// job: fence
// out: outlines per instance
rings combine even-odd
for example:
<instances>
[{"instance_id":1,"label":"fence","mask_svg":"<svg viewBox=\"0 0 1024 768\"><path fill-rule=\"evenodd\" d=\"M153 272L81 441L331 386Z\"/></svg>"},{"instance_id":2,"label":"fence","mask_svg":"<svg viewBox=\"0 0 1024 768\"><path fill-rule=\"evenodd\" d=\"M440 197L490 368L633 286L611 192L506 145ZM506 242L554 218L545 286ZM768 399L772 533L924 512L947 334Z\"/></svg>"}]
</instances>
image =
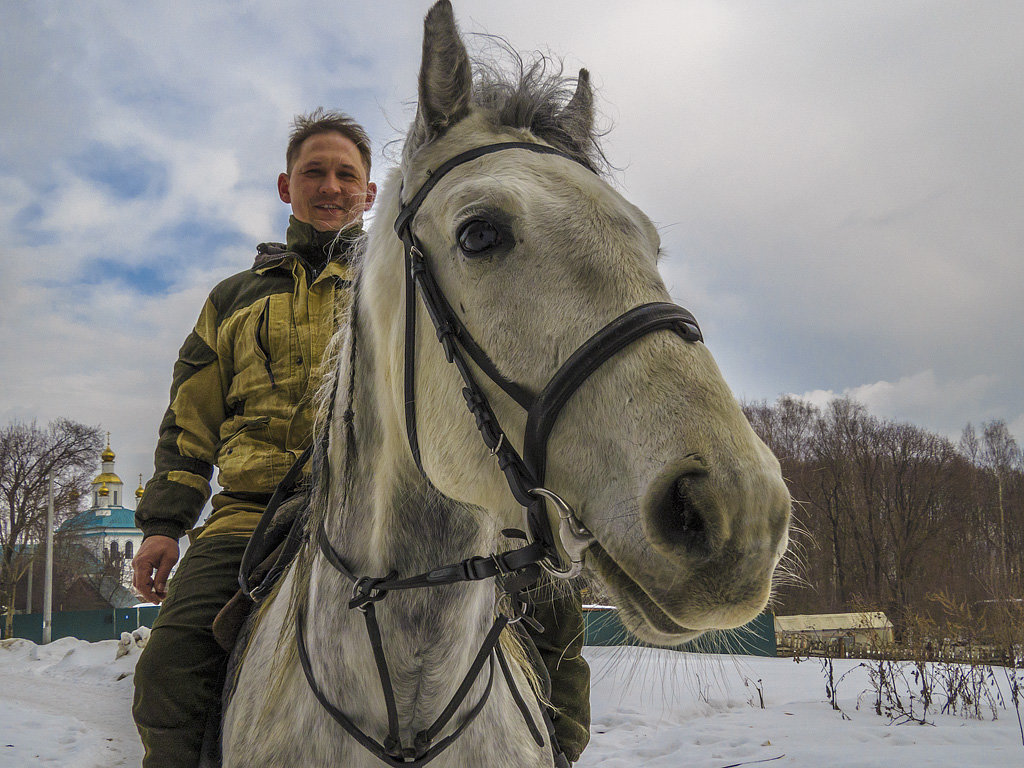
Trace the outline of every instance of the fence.
<instances>
[{"instance_id":1,"label":"fence","mask_svg":"<svg viewBox=\"0 0 1024 768\"><path fill-rule=\"evenodd\" d=\"M52 615L51 638L55 640L64 637L73 637L92 642L119 638L122 632L130 632L141 626L151 626L159 610L156 605L134 608L57 612ZM743 627L733 630L714 632L677 648L682 651L770 656L776 655L773 614L763 613ZM627 632L614 609L589 605L585 611L585 644L600 646L625 645L646 645ZM15 615L12 635L38 643L42 642L42 613ZM0 620L0 635L4 623Z\"/></svg>"},{"instance_id":2,"label":"fence","mask_svg":"<svg viewBox=\"0 0 1024 768\"><path fill-rule=\"evenodd\" d=\"M689 652L720 653L774 657L777 653L774 626L774 615L766 611L744 626L731 630L714 631L674 649ZM631 635L622 624L615 609L601 606L586 606L585 611L585 644L597 646L647 645Z\"/></svg>"},{"instance_id":3,"label":"fence","mask_svg":"<svg viewBox=\"0 0 1024 768\"><path fill-rule=\"evenodd\" d=\"M52 614L51 637L54 641L63 637L73 637L92 642L102 640L119 638L122 632L130 632L141 626L151 626L160 608L153 606L145 607L56 612ZM43 613L15 614L13 625L13 636L27 639L37 643L42 643ZM5 623L0 616L0 635L2 635Z\"/></svg>"}]
</instances>

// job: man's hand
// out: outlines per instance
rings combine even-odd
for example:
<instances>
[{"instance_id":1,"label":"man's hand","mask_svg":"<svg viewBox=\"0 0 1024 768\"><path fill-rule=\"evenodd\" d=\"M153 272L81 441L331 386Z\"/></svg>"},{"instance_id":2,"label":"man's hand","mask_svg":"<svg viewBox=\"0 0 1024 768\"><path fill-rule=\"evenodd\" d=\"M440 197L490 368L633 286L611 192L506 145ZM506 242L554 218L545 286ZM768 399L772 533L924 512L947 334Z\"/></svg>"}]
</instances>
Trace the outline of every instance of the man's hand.
<instances>
[{"instance_id":1,"label":"man's hand","mask_svg":"<svg viewBox=\"0 0 1024 768\"><path fill-rule=\"evenodd\" d=\"M141 597L153 603L161 603L166 596L166 587L169 574L179 557L178 541L169 537L161 535L152 535L144 540L132 561L134 587Z\"/></svg>"}]
</instances>

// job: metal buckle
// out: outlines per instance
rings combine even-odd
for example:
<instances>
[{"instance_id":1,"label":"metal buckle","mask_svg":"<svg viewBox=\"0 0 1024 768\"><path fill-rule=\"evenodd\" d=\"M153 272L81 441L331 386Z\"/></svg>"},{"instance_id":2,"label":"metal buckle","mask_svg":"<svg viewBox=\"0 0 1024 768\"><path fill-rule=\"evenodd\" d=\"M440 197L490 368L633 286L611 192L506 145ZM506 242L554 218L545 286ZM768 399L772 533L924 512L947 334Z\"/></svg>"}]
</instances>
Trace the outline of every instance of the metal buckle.
<instances>
[{"instance_id":1,"label":"metal buckle","mask_svg":"<svg viewBox=\"0 0 1024 768\"><path fill-rule=\"evenodd\" d=\"M494 553L489 556L489 558L494 564L499 575L507 575L512 572L505 564L499 553Z\"/></svg>"},{"instance_id":2,"label":"metal buckle","mask_svg":"<svg viewBox=\"0 0 1024 768\"><path fill-rule=\"evenodd\" d=\"M556 548L560 549L558 559L546 558L538 564L552 576L559 579L569 579L579 575L582 569L584 550L596 539L576 516L571 506L551 490L541 487L530 489L530 494L551 502L559 516L558 534L556 538ZM527 510L524 510L524 526L528 536L530 529Z\"/></svg>"}]
</instances>

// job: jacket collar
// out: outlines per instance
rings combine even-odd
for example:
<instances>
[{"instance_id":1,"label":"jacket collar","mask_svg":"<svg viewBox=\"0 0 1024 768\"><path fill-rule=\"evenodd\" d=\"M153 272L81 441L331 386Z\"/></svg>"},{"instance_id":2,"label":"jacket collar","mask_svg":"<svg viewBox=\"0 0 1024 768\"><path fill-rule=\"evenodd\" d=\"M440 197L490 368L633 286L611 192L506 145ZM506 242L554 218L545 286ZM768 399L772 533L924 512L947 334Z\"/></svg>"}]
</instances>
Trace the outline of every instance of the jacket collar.
<instances>
[{"instance_id":1,"label":"jacket collar","mask_svg":"<svg viewBox=\"0 0 1024 768\"><path fill-rule=\"evenodd\" d=\"M305 262L320 263L326 255L329 261L348 262L351 258L356 241L364 234L359 222L340 232L319 232L310 225L290 216L286 243L267 242L257 246L257 253L252 269L260 273L289 261L298 259Z\"/></svg>"}]
</instances>

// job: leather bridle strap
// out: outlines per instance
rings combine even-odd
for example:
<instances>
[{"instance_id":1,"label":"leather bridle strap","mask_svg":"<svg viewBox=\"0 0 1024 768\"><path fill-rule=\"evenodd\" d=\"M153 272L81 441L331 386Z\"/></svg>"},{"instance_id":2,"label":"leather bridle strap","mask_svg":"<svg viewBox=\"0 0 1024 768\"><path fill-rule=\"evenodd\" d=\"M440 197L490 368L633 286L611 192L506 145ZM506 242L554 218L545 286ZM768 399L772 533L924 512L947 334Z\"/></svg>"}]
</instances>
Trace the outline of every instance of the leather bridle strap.
<instances>
[{"instance_id":1,"label":"leather bridle strap","mask_svg":"<svg viewBox=\"0 0 1024 768\"><path fill-rule=\"evenodd\" d=\"M410 228L412 218L418 210L423 201L439 180L451 170L460 165L488 154L511 149L522 149L541 154L554 154L578 162L560 150L550 146L527 142L503 142L476 147L456 155L443 163L436 169L428 171L428 177L409 201L405 203L395 223L395 231L401 236L403 231Z\"/></svg>"},{"instance_id":2,"label":"leather bridle strap","mask_svg":"<svg viewBox=\"0 0 1024 768\"><path fill-rule=\"evenodd\" d=\"M675 304L657 301L633 308L606 325L587 340L564 362L529 408L524 440L523 460L538 482L543 484L545 477L547 441L559 415L570 398L600 366L623 349L647 335L660 330L672 330L689 342L704 341L696 320L690 312Z\"/></svg>"},{"instance_id":3,"label":"leather bridle strap","mask_svg":"<svg viewBox=\"0 0 1024 768\"><path fill-rule=\"evenodd\" d=\"M362 611L380 682L388 718L388 736L382 744L366 734L343 712L331 703L317 683L308 654L305 638L305 619L301 610L297 612L295 629L300 665L314 695L335 721L365 748L388 765L420 767L427 764L454 742L483 709L493 684L495 658L517 705L537 745L544 746L543 738L516 686L510 669L499 647L500 634L510 621L529 620L519 593L535 582L541 573L537 563L545 557L542 547L536 542L508 552L484 557L474 557L404 579L396 579L394 572L383 578L356 577L332 545L321 522L317 534L317 545L329 564L354 584L348 608ZM413 747L406 748L402 745L394 690L375 610L375 603L385 598L389 591L412 589L486 579L502 575L500 587L509 597L514 617L498 614L463 679L446 706L430 726L417 733ZM489 678L481 697L453 732L437 743L433 742L461 706L482 670L485 661L489 661Z\"/></svg>"},{"instance_id":4,"label":"leather bridle strap","mask_svg":"<svg viewBox=\"0 0 1024 768\"><path fill-rule=\"evenodd\" d=\"M395 222L394 228L404 245L406 254L405 353L404 389L407 433L412 454L417 466L423 471L417 436L415 398L415 375L416 289L418 284L423 294L424 302L449 361L458 355L455 345L456 340L482 371L524 409L528 409L533 399L529 391L504 376L476 343L448 302L427 268L417 239L412 231L412 221L420 206L434 186L452 169L483 156L501 151L519 149L541 154L557 155L578 162L558 149L549 146L525 142L503 142L474 148L454 156L429 173L428 177L408 202L404 204Z\"/></svg>"},{"instance_id":5,"label":"leather bridle strap","mask_svg":"<svg viewBox=\"0 0 1024 768\"><path fill-rule=\"evenodd\" d=\"M430 726L417 733L413 748L403 748L400 738L396 704L372 602L364 610L369 635L384 694L389 724L389 734L382 744L365 733L343 712L333 704L319 687L312 669L305 638L305 616L300 608L296 613L295 623L296 641L300 665L315 698L337 723L362 746L383 762L392 767L420 768L433 760L452 744L477 717L488 699L494 680L494 659L500 636L508 622L507 617L498 616L465 677L446 707ZM457 728L450 734L434 745L433 740L451 719L467 695L486 661L489 661L489 675L485 689L480 698ZM515 686L510 673L498 650L500 668L510 687ZM527 719L531 734L539 733L532 719ZM542 739L537 746L544 746Z\"/></svg>"},{"instance_id":6,"label":"leather bridle strap","mask_svg":"<svg viewBox=\"0 0 1024 768\"><path fill-rule=\"evenodd\" d=\"M537 542L502 553L495 553L487 557L475 556L456 563L440 566L420 574L402 579L397 579L392 576L372 579L356 576L345 563L331 543L322 522L317 533L317 546L330 565L357 586L347 607L360 608L370 602L375 602L383 597L387 592L447 585L488 579L513 573L523 572L543 560L545 553Z\"/></svg>"}]
</instances>

